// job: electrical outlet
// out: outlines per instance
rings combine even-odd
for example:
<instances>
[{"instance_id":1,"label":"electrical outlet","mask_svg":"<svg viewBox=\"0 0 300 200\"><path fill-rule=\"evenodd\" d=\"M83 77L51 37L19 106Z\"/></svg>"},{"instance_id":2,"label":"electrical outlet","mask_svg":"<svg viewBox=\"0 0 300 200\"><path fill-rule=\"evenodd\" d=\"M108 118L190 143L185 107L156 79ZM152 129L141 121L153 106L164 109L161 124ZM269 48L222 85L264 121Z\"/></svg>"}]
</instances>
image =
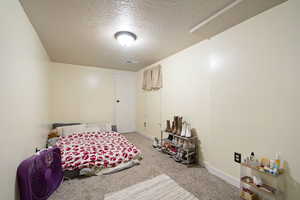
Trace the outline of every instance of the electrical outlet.
<instances>
[{"instance_id":1,"label":"electrical outlet","mask_svg":"<svg viewBox=\"0 0 300 200\"><path fill-rule=\"evenodd\" d=\"M234 161L237 163L241 163L241 153L234 152Z\"/></svg>"}]
</instances>

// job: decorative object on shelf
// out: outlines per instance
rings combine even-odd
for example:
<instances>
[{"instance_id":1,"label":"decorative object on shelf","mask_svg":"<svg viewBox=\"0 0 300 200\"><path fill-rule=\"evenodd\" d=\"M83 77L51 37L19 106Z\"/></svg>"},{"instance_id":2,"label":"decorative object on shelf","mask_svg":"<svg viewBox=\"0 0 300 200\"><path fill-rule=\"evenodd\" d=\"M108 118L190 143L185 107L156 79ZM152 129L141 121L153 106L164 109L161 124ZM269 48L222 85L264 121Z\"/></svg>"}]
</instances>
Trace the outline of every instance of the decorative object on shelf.
<instances>
[{"instance_id":1,"label":"decorative object on shelf","mask_svg":"<svg viewBox=\"0 0 300 200\"><path fill-rule=\"evenodd\" d=\"M170 134L169 133L168 140L173 141L174 138L172 134Z\"/></svg>"},{"instance_id":2,"label":"decorative object on shelf","mask_svg":"<svg viewBox=\"0 0 300 200\"><path fill-rule=\"evenodd\" d=\"M258 160L255 156L254 152L251 152L251 155L244 160L244 162L248 165L250 165L256 167L260 166L260 164Z\"/></svg>"},{"instance_id":3,"label":"decorative object on shelf","mask_svg":"<svg viewBox=\"0 0 300 200\"><path fill-rule=\"evenodd\" d=\"M182 163L185 164L191 164L195 163L196 159L196 156L195 151L191 152L187 151L185 151L186 153L183 158Z\"/></svg>"},{"instance_id":4,"label":"decorative object on shelf","mask_svg":"<svg viewBox=\"0 0 300 200\"><path fill-rule=\"evenodd\" d=\"M253 179L252 178L248 176L245 176L241 178L241 182L242 181L246 183L253 183Z\"/></svg>"},{"instance_id":5,"label":"decorative object on shelf","mask_svg":"<svg viewBox=\"0 0 300 200\"><path fill-rule=\"evenodd\" d=\"M196 146L195 142L190 141L188 140L184 140L184 142L182 148L185 149L192 149L196 148Z\"/></svg>"},{"instance_id":6,"label":"decorative object on shelf","mask_svg":"<svg viewBox=\"0 0 300 200\"><path fill-rule=\"evenodd\" d=\"M177 130L178 120L178 116L174 116L174 119L172 125L172 133L175 134L176 134Z\"/></svg>"},{"instance_id":7,"label":"decorative object on shelf","mask_svg":"<svg viewBox=\"0 0 300 200\"><path fill-rule=\"evenodd\" d=\"M178 115L177 122L177 127L176 134L179 135L181 134L182 128L182 123L183 117L179 117Z\"/></svg>"},{"instance_id":8,"label":"decorative object on shelf","mask_svg":"<svg viewBox=\"0 0 300 200\"><path fill-rule=\"evenodd\" d=\"M252 180L252 178L248 176L245 176L241 178L241 182L253 187L257 189L258 190L266 192L270 194L275 194L276 190L275 188L268 185L262 183L262 180L261 183L262 184L258 185L254 182L258 180L255 180L255 176ZM256 179L258 178L257 176Z\"/></svg>"},{"instance_id":9,"label":"decorative object on shelf","mask_svg":"<svg viewBox=\"0 0 300 200\"><path fill-rule=\"evenodd\" d=\"M173 138L172 142L173 144L177 144L177 138L173 137L174 136L170 134L169 133L169 137L171 135Z\"/></svg>"},{"instance_id":10,"label":"decorative object on shelf","mask_svg":"<svg viewBox=\"0 0 300 200\"><path fill-rule=\"evenodd\" d=\"M166 123L166 127L165 131L162 131L161 138L161 146L160 151L164 153L166 153L172 156L175 161L187 164L191 164L195 163L197 159L196 160L197 152L196 154L197 144L196 146L197 137L195 133L192 134L191 126L188 122L184 121L182 116L174 116L171 127L171 120L167 120ZM168 133L168 137L166 138L163 137L163 133ZM152 145L156 147L156 144Z\"/></svg>"},{"instance_id":11,"label":"decorative object on shelf","mask_svg":"<svg viewBox=\"0 0 300 200\"><path fill-rule=\"evenodd\" d=\"M184 151L181 149L180 148L177 152L177 154L173 156L173 159L177 162L182 162L184 155Z\"/></svg>"},{"instance_id":12,"label":"decorative object on shelf","mask_svg":"<svg viewBox=\"0 0 300 200\"><path fill-rule=\"evenodd\" d=\"M196 144L197 138L196 136L192 137L189 138L180 136L172 133L168 133L168 138L164 139L163 140L163 136L161 140L162 142L162 147L161 152L168 154L176 161L187 165L194 164L197 160L197 148ZM174 139L170 140L168 139L171 134L173 138ZM163 132L166 133L168 132Z\"/></svg>"},{"instance_id":13,"label":"decorative object on shelf","mask_svg":"<svg viewBox=\"0 0 300 200\"><path fill-rule=\"evenodd\" d=\"M269 167L272 168L270 169L275 168L276 162L275 160L270 160L269 163Z\"/></svg>"},{"instance_id":14,"label":"decorative object on shelf","mask_svg":"<svg viewBox=\"0 0 300 200\"><path fill-rule=\"evenodd\" d=\"M179 139L178 146L183 147L184 142L185 141L179 138L178 141Z\"/></svg>"},{"instance_id":15,"label":"decorative object on shelf","mask_svg":"<svg viewBox=\"0 0 300 200\"><path fill-rule=\"evenodd\" d=\"M181 133L180 136L185 137L191 137L192 135L191 129L191 125L186 121L183 122Z\"/></svg>"},{"instance_id":16,"label":"decorative object on shelf","mask_svg":"<svg viewBox=\"0 0 300 200\"><path fill-rule=\"evenodd\" d=\"M279 153L276 153L275 160L270 160L266 158L261 159L261 162L259 168L260 171L268 173L273 175L277 175L281 173L282 171L281 167L280 169L280 164L281 162L279 157Z\"/></svg>"},{"instance_id":17,"label":"decorative object on shelf","mask_svg":"<svg viewBox=\"0 0 300 200\"><path fill-rule=\"evenodd\" d=\"M183 145L182 148L185 149L189 148L189 144L188 141L183 141Z\"/></svg>"},{"instance_id":18,"label":"decorative object on shelf","mask_svg":"<svg viewBox=\"0 0 300 200\"><path fill-rule=\"evenodd\" d=\"M167 120L166 123L166 130L164 131L168 132L172 132L171 125L170 124L170 120Z\"/></svg>"},{"instance_id":19,"label":"decorative object on shelf","mask_svg":"<svg viewBox=\"0 0 300 200\"><path fill-rule=\"evenodd\" d=\"M282 174L283 174L284 170L285 169L279 169L277 173L275 174L270 173L267 169L266 171L265 168L260 166L259 167L255 167L245 163L241 163L242 166L250 168L257 171L258 172L260 172L267 175L271 176L276 177Z\"/></svg>"},{"instance_id":20,"label":"decorative object on shelf","mask_svg":"<svg viewBox=\"0 0 300 200\"><path fill-rule=\"evenodd\" d=\"M175 125L176 127L175 121L172 121L171 133L175 132L176 128Z\"/></svg>"},{"instance_id":21,"label":"decorative object on shelf","mask_svg":"<svg viewBox=\"0 0 300 200\"><path fill-rule=\"evenodd\" d=\"M262 167L267 166L267 167L270 166L270 160L267 158L262 158L261 161L261 165Z\"/></svg>"},{"instance_id":22,"label":"decorative object on shelf","mask_svg":"<svg viewBox=\"0 0 300 200\"><path fill-rule=\"evenodd\" d=\"M267 166L263 167L264 172L275 175L279 174L278 173L278 169L276 168L265 167Z\"/></svg>"},{"instance_id":23,"label":"decorative object on shelf","mask_svg":"<svg viewBox=\"0 0 300 200\"><path fill-rule=\"evenodd\" d=\"M188 122L184 121L183 122L183 117L179 116L174 116L172 123L172 127L171 125L171 121L169 120L166 121L166 127L165 132L170 133L172 133L179 136L186 137L192 137L193 134L192 133L191 125ZM172 140L171 136L169 139Z\"/></svg>"},{"instance_id":24,"label":"decorative object on shelf","mask_svg":"<svg viewBox=\"0 0 300 200\"><path fill-rule=\"evenodd\" d=\"M182 125L182 128L180 136L185 137L186 131L186 121L184 121Z\"/></svg>"},{"instance_id":25,"label":"decorative object on shelf","mask_svg":"<svg viewBox=\"0 0 300 200\"><path fill-rule=\"evenodd\" d=\"M253 179L254 184L257 186L261 186L263 183L262 184L262 179L260 177L256 176L254 176Z\"/></svg>"},{"instance_id":26,"label":"decorative object on shelf","mask_svg":"<svg viewBox=\"0 0 300 200\"><path fill-rule=\"evenodd\" d=\"M275 168L279 170L280 169L280 165L281 161L280 162L280 157L279 153L276 153L276 157L274 169Z\"/></svg>"},{"instance_id":27,"label":"decorative object on shelf","mask_svg":"<svg viewBox=\"0 0 300 200\"><path fill-rule=\"evenodd\" d=\"M159 139L155 137L153 143L152 147L153 146L155 148L160 148Z\"/></svg>"},{"instance_id":28,"label":"decorative object on shelf","mask_svg":"<svg viewBox=\"0 0 300 200\"><path fill-rule=\"evenodd\" d=\"M267 194L274 199L282 199L284 191L283 193L282 189L278 186L284 184L278 182L284 180L282 179L276 178L285 171L282 170L284 169L276 168L279 164L280 167L280 162L279 155L277 155L275 160L270 160L267 158L262 158L259 162L255 155L253 151L250 156L246 158L244 158L244 162L240 163L241 169L240 168L241 176L240 182L241 184L240 188L241 192L241 199L247 199L251 197L244 194L250 191L254 194L255 194L251 189L255 189L256 194L256 198L260 199ZM272 181L266 176L273 177ZM250 173L247 169L251 169ZM279 160L279 162L276 163L276 160ZM247 188L245 191L245 187Z\"/></svg>"},{"instance_id":29,"label":"decorative object on shelf","mask_svg":"<svg viewBox=\"0 0 300 200\"><path fill-rule=\"evenodd\" d=\"M192 137L191 129L191 125L188 123L186 123L186 130L185 137Z\"/></svg>"},{"instance_id":30,"label":"decorative object on shelf","mask_svg":"<svg viewBox=\"0 0 300 200\"><path fill-rule=\"evenodd\" d=\"M161 152L165 153L172 156L176 155L178 150L177 149L171 141L165 140L163 143L163 145L161 149Z\"/></svg>"},{"instance_id":31,"label":"decorative object on shelf","mask_svg":"<svg viewBox=\"0 0 300 200\"><path fill-rule=\"evenodd\" d=\"M242 199L247 200L258 200L258 196L253 192L250 190L246 188L243 188L241 191L240 195Z\"/></svg>"}]
</instances>

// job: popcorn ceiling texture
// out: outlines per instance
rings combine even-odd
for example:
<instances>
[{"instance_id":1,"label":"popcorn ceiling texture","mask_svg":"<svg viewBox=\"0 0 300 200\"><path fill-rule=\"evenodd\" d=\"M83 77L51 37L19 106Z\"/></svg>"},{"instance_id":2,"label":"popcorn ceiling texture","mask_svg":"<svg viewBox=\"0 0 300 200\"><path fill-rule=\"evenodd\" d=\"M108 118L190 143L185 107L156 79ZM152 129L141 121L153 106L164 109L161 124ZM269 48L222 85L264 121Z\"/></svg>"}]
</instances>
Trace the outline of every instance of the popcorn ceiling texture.
<instances>
[{"instance_id":1,"label":"popcorn ceiling texture","mask_svg":"<svg viewBox=\"0 0 300 200\"><path fill-rule=\"evenodd\" d=\"M135 71L158 61L198 42L219 33L248 18L285 0L274 0L270 1L252 0L247 0L244 6L227 16L216 19L216 23L210 23L195 34L189 33L190 29L218 11L222 9L235 0L191 0L187 1L177 0L141 0L137 1L129 0L51 0L45 1L25 0L21 0L26 12L35 28L45 47L52 61L71 64L102 67ZM122 48L114 38L114 33L122 30L134 32L138 37L136 44L132 47L128 48ZM139 63L127 63L133 60Z\"/></svg>"},{"instance_id":2,"label":"popcorn ceiling texture","mask_svg":"<svg viewBox=\"0 0 300 200\"><path fill-rule=\"evenodd\" d=\"M135 144L139 148L140 148L144 156L144 160L142 160L140 165L115 174L109 175L96 176L87 178L75 179L69 181L65 181L60 187L48 200L103 200L105 194L119 191L130 186L150 179L162 174L165 174L174 180L182 187L193 194L200 200L238 200L239 198L238 189L215 176L210 174L205 168L196 167L192 168L188 168L180 163L177 163L166 155L158 152L151 147L152 141L142 135L135 133L125 134L129 141Z\"/></svg>"}]
</instances>

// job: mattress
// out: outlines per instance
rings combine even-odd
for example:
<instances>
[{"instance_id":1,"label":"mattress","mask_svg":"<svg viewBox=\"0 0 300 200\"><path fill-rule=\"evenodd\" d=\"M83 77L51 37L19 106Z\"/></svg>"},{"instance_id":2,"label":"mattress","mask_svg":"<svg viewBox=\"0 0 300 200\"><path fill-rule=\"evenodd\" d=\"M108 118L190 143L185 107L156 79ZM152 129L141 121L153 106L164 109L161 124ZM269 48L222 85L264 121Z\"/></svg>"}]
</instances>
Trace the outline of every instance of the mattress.
<instances>
[{"instance_id":1,"label":"mattress","mask_svg":"<svg viewBox=\"0 0 300 200\"><path fill-rule=\"evenodd\" d=\"M114 167L120 164L137 158L141 156L141 152L135 145L130 143L126 138L119 133L115 132L88 132L84 133L75 133L71 135L63 137L60 137L56 145L60 148L61 152L62 162L62 166L63 170L73 170L85 168L90 168L94 167L105 168Z\"/></svg>"}]
</instances>

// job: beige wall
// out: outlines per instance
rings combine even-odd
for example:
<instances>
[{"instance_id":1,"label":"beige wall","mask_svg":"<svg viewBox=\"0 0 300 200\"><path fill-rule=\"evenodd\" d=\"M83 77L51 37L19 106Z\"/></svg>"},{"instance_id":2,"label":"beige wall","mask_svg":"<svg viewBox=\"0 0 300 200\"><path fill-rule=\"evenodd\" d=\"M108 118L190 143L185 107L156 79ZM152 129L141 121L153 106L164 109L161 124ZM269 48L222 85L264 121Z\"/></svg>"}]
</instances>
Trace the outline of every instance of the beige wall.
<instances>
[{"instance_id":1,"label":"beige wall","mask_svg":"<svg viewBox=\"0 0 300 200\"><path fill-rule=\"evenodd\" d=\"M51 122L91 122L114 121L114 70L103 69L99 68L56 63L52 63L50 76L51 78L51 93L50 97L51 103L50 109L51 113Z\"/></svg>"},{"instance_id":2,"label":"beige wall","mask_svg":"<svg viewBox=\"0 0 300 200\"><path fill-rule=\"evenodd\" d=\"M233 151L249 154L252 150L260 156L274 157L276 152L280 152L282 157L287 163L287 194L286 199L299 199L300 193L300 159L298 154L300 150L299 121L298 117L300 112L299 100L300 82L298 76L300 71L298 66L300 47L299 34L300 30L299 15L300 1L296 0L291 0L281 5L261 14L210 39L199 43L159 62L163 68L163 90L149 93L141 91L142 69L139 74L137 101L138 106L137 115L137 123L138 131L150 136L159 136L159 128L156 124L156 132L151 132L148 127L143 126L144 121L149 121L146 116L155 115L152 111L160 112L161 117L146 123L155 124L162 122L165 128L165 120L170 118L175 114L183 115L197 129L201 144L201 153L206 164L222 171L230 176L238 178L239 174L239 166L233 162ZM150 98L161 100L156 103L148 104Z\"/></svg>"},{"instance_id":3,"label":"beige wall","mask_svg":"<svg viewBox=\"0 0 300 200\"><path fill-rule=\"evenodd\" d=\"M58 63L51 63L50 72L50 118L51 122L102 122L107 121L117 125L120 132L130 132L135 131L135 115L136 101L135 97L136 89L136 72L123 71L106 69L94 67L82 66ZM118 98L121 102L118 104L115 103Z\"/></svg>"},{"instance_id":4,"label":"beige wall","mask_svg":"<svg viewBox=\"0 0 300 200\"><path fill-rule=\"evenodd\" d=\"M1 135L0 146L0 199L7 200L11 200L17 198L16 187L15 188L16 171L18 164L24 159L30 156L34 153L36 147L41 147L45 145L48 128L48 69L49 59L37 35L24 12L18 0L1 0L0 13L0 108L1 113L0 120Z\"/></svg>"}]
</instances>

